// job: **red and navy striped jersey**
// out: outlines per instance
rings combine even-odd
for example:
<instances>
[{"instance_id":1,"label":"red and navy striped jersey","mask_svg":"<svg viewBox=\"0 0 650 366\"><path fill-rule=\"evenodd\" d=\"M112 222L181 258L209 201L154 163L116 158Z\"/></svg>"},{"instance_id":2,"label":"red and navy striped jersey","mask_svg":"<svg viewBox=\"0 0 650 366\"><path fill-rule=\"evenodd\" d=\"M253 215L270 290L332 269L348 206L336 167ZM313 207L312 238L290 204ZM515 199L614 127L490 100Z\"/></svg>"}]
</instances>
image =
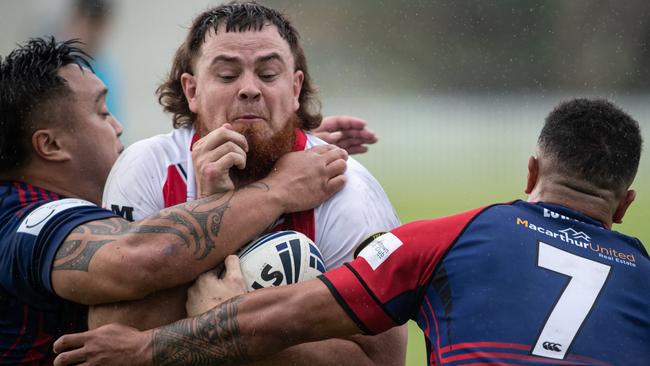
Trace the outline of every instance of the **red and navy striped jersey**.
<instances>
[{"instance_id":1,"label":"red and navy striped jersey","mask_svg":"<svg viewBox=\"0 0 650 366\"><path fill-rule=\"evenodd\" d=\"M112 212L99 208L90 202L78 199L61 197L55 193L25 183L0 181L0 281L0 365L32 365L51 364L53 360L52 344L62 334L86 329L87 308L61 299L55 294L51 282L51 268L58 247L74 228L86 222L115 216Z\"/></svg>"},{"instance_id":2,"label":"red and navy striped jersey","mask_svg":"<svg viewBox=\"0 0 650 366\"><path fill-rule=\"evenodd\" d=\"M429 365L484 365L507 364L544 365L647 365L650 359L650 258L639 240L610 230L597 221L565 207L550 204L516 201L510 204L499 204L444 218L410 223L378 238L363 249L356 260L321 276L339 303L365 333L375 334L411 319L418 323L426 338Z\"/></svg>"}]
</instances>

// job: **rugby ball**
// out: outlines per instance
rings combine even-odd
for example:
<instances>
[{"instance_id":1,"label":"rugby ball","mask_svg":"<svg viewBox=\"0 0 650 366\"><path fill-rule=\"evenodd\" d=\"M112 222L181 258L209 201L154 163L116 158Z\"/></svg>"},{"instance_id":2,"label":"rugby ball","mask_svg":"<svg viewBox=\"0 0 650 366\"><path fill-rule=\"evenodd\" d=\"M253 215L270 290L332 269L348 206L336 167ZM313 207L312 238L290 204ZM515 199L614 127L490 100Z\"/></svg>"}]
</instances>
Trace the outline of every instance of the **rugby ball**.
<instances>
[{"instance_id":1,"label":"rugby ball","mask_svg":"<svg viewBox=\"0 0 650 366\"><path fill-rule=\"evenodd\" d=\"M253 241L241 249L238 254L240 259L241 269L249 291L262 288L291 284L315 278L326 271L325 264L319 249L308 237L301 233L294 231L280 231L267 234Z\"/></svg>"}]
</instances>

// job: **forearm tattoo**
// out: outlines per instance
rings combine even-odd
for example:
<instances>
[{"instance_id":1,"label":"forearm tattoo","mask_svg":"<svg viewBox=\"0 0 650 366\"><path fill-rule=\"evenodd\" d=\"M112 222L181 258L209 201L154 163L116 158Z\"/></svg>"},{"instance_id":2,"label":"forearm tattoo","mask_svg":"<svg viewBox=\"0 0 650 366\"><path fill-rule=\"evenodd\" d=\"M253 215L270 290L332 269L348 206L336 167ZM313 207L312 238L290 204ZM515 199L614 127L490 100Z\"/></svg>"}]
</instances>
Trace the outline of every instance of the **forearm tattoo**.
<instances>
[{"instance_id":1,"label":"forearm tattoo","mask_svg":"<svg viewBox=\"0 0 650 366\"><path fill-rule=\"evenodd\" d=\"M53 270L71 270L88 271L89 264L97 250L103 246L116 240L121 236L129 234L139 234L148 235L155 234L175 236L180 243L193 250L195 259L200 260L206 257L216 246L216 241L220 231L223 217L234 195L233 191L217 197L213 196L203 199L165 209L154 215L140 222L130 223L120 218L115 218L90 222L75 228L58 249L53 266Z\"/></svg>"},{"instance_id":2,"label":"forearm tattoo","mask_svg":"<svg viewBox=\"0 0 650 366\"><path fill-rule=\"evenodd\" d=\"M221 365L251 362L245 343L241 336L237 318L238 304L243 300L239 297L234 297L215 308L194 318L179 321L155 330L153 334L153 364L157 366L178 365Z\"/></svg>"}]
</instances>

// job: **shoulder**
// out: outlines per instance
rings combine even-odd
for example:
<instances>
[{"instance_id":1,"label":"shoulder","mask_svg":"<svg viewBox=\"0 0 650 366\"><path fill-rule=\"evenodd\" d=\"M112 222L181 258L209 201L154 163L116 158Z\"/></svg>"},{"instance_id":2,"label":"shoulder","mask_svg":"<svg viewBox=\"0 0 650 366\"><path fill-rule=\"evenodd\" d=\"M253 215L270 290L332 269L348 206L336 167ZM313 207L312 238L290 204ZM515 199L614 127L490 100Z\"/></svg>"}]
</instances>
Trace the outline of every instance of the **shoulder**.
<instances>
[{"instance_id":1,"label":"shoulder","mask_svg":"<svg viewBox=\"0 0 650 366\"><path fill-rule=\"evenodd\" d=\"M189 152L189 146L192 135L190 128L178 128L169 133L158 135L135 142L125 150L115 164L115 167L120 167L128 164L139 163L149 166L165 166L187 159Z\"/></svg>"},{"instance_id":2,"label":"shoulder","mask_svg":"<svg viewBox=\"0 0 650 366\"><path fill-rule=\"evenodd\" d=\"M416 244L427 244L436 243L442 246L447 246L452 245L477 218L483 215L492 214L502 209L511 210L512 206L508 204L494 204L480 207L460 213L435 219L423 220L414 221L401 226L391 232L402 241Z\"/></svg>"},{"instance_id":3,"label":"shoulder","mask_svg":"<svg viewBox=\"0 0 650 366\"><path fill-rule=\"evenodd\" d=\"M164 207L162 188L164 184L170 166L185 166L190 154L189 147L192 136L192 130L188 128L178 128L167 134L159 135L136 142L127 148L121 155L113 167L109 175L104 189L103 202L104 207L120 211L134 211L124 217L136 219L141 219Z\"/></svg>"}]
</instances>

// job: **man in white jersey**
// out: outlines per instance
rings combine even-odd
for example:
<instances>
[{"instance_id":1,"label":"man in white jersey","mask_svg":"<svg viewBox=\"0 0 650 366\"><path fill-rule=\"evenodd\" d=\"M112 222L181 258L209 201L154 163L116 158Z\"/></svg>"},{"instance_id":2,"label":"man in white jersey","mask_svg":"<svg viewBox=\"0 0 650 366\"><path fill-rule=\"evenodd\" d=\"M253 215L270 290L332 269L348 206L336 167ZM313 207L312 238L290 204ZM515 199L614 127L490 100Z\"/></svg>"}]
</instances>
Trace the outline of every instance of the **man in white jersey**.
<instances>
[{"instance_id":1,"label":"man in white jersey","mask_svg":"<svg viewBox=\"0 0 650 366\"><path fill-rule=\"evenodd\" d=\"M160 103L174 116L175 131L136 143L123 153L110 174L104 195L104 206L130 219L139 220L161 208L201 197L219 190L243 187L268 173L277 159L288 152L307 149L325 142L305 132L320 126L321 118L297 32L278 11L253 3L230 3L207 10L196 18L185 41L177 51L169 78L158 90ZM354 251L363 240L376 233L387 231L400 224L382 187L362 165L349 158L344 189L316 209L282 216L271 230L293 229L306 234L319 246L327 267L331 269L353 259ZM399 365L405 362L406 328L398 328L377 336L332 340L303 345L278 356L276 364L285 364L289 361L322 364L366 364ZM137 303L115 306L111 305L95 308L90 315L91 326L120 321L140 328L150 328L184 317L184 288L169 292L161 293Z\"/></svg>"}]
</instances>

